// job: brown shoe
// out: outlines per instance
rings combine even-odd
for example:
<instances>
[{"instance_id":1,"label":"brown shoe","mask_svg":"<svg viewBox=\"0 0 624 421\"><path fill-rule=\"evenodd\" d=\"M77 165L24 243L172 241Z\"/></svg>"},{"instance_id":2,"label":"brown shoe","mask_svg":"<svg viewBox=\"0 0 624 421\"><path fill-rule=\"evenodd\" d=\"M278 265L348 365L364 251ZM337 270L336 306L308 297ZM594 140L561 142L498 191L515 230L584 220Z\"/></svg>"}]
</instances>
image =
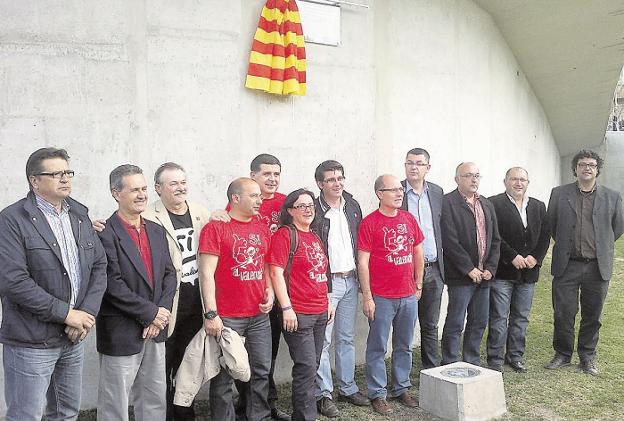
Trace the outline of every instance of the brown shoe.
<instances>
[{"instance_id":1,"label":"brown shoe","mask_svg":"<svg viewBox=\"0 0 624 421\"><path fill-rule=\"evenodd\" d=\"M391 397L390 399L396 400L398 401L403 405L410 408L416 408L420 405L419 404L418 400L412 396L407 392L395 397Z\"/></svg>"},{"instance_id":2,"label":"brown shoe","mask_svg":"<svg viewBox=\"0 0 624 421\"><path fill-rule=\"evenodd\" d=\"M387 415L392 413L393 411L392 409L387 402L385 398L381 397L376 398L372 399L371 403L374 410L376 412L382 415Z\"/></svg>"}]
</instances>

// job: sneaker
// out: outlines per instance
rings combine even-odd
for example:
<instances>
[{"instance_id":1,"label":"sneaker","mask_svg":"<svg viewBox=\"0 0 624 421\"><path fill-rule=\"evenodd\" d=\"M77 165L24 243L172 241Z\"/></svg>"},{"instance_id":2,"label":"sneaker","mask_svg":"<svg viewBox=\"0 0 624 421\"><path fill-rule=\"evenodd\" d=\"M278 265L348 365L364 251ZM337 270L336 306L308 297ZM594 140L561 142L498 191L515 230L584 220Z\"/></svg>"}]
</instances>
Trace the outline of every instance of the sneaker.
<instances>
[{"instance_id":1,"label":"sneaker","mask_svg":"<svg viewBox=\"0 0 624 421\"><path fill-rule=\"evenodd\" d=\"M319 413L329 418L333 418L339 416L339 411L334 403L331 398L324 396L320 398L322 399L317 400L317 409Z\"/></svg>"}]
</instances>

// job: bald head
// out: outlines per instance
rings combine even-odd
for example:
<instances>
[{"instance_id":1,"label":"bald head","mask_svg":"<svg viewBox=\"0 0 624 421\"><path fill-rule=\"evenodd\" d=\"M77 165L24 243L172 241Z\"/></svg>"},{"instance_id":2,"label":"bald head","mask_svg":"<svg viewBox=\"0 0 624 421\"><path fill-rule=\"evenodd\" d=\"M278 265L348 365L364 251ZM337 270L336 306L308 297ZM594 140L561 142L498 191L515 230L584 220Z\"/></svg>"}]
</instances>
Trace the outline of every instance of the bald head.
<instances>
[{"instance_id":1,"label":"bald head","mask_svg":"<svg viewBox=\"0 0 624 421\"><path fill-rule=\"evenodd\" d=\"M260 206L262 202L261 190L257 182L250 178L242 177L232 181L228 187L227 191L228 201L230 205L230 215L240 220L247 220L258 214Z\"/></svg>"},{"instance_id":2,"label":"bald head","mask_svg":"<svg viewBox=\"0 0 624 421\"><path fill-rule=\"evenodd\" d=\"M247 177L241 177L232 181L229 185L227 191L228 202L231 204L233 201L233 195L241 196L248 188L259 185L252 179Z\"/></svg>"},{"instance_id":3,"label":"bald head","mask_svg":"<svg viewBox=\"0 0 624 421\"><path fill-rule=\"evenodd\" d=\"M476 164L472 162L464 162L459 164L456 169L455 180L457 184L459 192L465 196L472 197L477 192L480 181L480 175L479 170Z\"/></svg>"},{"instance_id":4,"label":"bald head","mask_svg":"<svg viewBox=\"0 0 624 421\"><path fill-rule=\"evenodd\" d=\"M374 187L377 196L380 201L380 210L384 211L393 212L401 207L403 199L403 188L398 178L389 174L384 174L376 178Z\"/></svg>"}]
</instances>

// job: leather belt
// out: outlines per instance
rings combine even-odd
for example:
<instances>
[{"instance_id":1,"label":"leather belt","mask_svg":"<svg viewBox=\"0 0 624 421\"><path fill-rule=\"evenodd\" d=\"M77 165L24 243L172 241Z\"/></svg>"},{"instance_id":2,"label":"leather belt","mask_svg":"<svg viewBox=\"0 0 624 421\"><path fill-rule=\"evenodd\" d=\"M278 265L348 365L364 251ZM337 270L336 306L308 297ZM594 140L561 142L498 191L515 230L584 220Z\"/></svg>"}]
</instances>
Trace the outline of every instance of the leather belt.
<instances>
[{"instance_id":1,"label":"leather belt","mask_svg":"<svg viewBox=\"0 0 624 421\"><path fill-rule=\"evenodd\" d=\"M425 262L424 264L424 268L429 268L433 267L439 263L436 261L432 261L434 262Z\"/></svg>"},{"instance_id":2,"label":"leather belt","mask_svg":"<svg viewBox=\"0 0 624 421\"><path fill-rule=\"evenodd\" d=\"M332 276L337 277L343 278L344 279L355 276L355 270L349 270L351 271L343 272L338 272L332 273Z\"/></svg>"},{"instance_id":3,"label":"leather belt","mask_svg":"<svg viewBox=\"0 0 624 421\"><path fill-rule=\"evenodd\" d=\"M590 258L578 257L574 257L569 260L586 263L597 261L597 258Z\"/></svg>"}]
</instances>

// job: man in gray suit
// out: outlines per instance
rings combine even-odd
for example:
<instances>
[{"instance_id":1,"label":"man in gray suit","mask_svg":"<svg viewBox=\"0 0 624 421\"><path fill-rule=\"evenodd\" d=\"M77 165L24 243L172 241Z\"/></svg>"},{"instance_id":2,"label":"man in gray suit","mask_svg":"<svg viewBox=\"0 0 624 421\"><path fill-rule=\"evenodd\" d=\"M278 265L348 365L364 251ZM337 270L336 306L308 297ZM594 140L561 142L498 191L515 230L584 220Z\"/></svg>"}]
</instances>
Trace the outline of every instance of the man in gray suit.
<instances>
[{"instance_id":1,"label":"man in gray suit","mask_svg":"<svg viewBox=\"0 0 624 421\"><path fill-rule=\"evenodd\" d=\"M581 317L577 349L580 360L579 368L587 374L598 375L595 358L601 324L600 319L613 267L614 243L624 231L624 221L620 193L595 183L604 163L598 154L590 150L580 150L572 160L572 171L576 178L575 182L557 187L552 190L546 217L555 243L553 251L551 271L553 277L552 296L554 315L553 347L556 355L544 368L556 369L570 364L574 346L574 325L578 308L580 291Z\"/></svg>"},{"instance_id":2,"label":"man in gray suit","mask_svg":"<svg viewBox=\"0 0 624 421\"><path fill-rule=\"evenodd\" d=\"M418 318L420 326L422 368L427 369L440 365L440 355L438 343L438 322L440 314L441 299L444 286L443 281L444 270L440 224L443 194L443 189L436 184L426 181L425 178L430 169L430 154L423 148L414 148L407 152L405 160L405 171L406 179L402 181L404 196L402 209L407 210L416 218L425 237L423 244L425 263L422 295L418 304Z\"/></svg>"}]
</instances>

